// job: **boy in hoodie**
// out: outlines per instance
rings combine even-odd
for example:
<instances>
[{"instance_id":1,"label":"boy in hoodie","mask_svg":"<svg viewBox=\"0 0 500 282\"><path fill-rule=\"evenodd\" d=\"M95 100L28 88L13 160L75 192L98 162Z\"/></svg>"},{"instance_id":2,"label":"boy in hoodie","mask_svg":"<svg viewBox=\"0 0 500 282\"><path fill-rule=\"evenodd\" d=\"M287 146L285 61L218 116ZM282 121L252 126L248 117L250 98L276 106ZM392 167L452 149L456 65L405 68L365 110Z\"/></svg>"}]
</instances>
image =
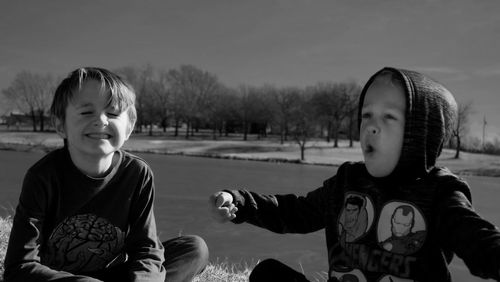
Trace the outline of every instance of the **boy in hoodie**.
<instances>
[{"instance_id":1,"label":"boy in hoodie","mask_svg":"<svg viewBox=\"0 0 500 282\"><path fill-rule=\"evenodd\" d=\"M244 190L221 191L211 195L212 214L220 223L231 220L235 223L247 222L280 233L307 233L325 229L328 253L329 271L329 281L451 281L448 265L455 254L462 258L472 274L485 278L500 279L500 233L496 227L478 215L472 208L470 191L467 183L443 167L436 167L436 160L453 127L457 112L457 105L451 93L439 83L417 72L392 68L384 68L373 75L363 88L359 101L359 116L360 140L364 162L346 162L339 167L336 175L324 181L322 186L304 196L288 195L267 196ZM257 265L250 275L250 281L308 281L305 276L276 260L268 259Z\"/></svg>"}]
</instances>

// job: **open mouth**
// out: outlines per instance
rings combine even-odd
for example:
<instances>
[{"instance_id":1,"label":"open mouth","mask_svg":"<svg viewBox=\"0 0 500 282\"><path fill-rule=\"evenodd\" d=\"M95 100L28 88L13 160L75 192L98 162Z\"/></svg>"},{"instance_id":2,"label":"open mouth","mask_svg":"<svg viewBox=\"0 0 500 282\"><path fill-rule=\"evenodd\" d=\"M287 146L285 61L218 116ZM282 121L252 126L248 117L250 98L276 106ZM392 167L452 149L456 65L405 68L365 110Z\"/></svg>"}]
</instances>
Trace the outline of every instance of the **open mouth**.
<instances>
[{"instance_id":1,"label":"open mouth","mask_svg":"<svg viewBox=\"0 0 500 282\"><path fill-rule=\"evenodd\" d=\"M110 139L112 136L110 134L102 133L88 133L90 134L85 134L85 136L86 136L93 139Z\"/></svg>"},{"instance_id":2,"label":"open mouth","mask_svg":"<svg viewBox=\"0 0 500 282\"><path fill-rule=\"evenodd\" d=\"M365 146L364 152L367 154L373 153L375 150L375 148L371 145L369 144Z\"/></svg>"}]
</instances>

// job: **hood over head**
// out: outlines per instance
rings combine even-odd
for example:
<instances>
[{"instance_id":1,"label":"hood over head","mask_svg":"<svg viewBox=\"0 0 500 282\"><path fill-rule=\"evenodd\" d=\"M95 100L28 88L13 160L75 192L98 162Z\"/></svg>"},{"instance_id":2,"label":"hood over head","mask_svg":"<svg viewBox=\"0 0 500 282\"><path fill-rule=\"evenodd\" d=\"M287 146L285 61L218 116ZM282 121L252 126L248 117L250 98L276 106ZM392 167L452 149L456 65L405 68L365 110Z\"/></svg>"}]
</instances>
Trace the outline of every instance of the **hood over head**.
<instances>
[{"instance_id":1,"label":"hood over head","mask_svg":"<svg viewBox=\"0 0 500 282\"><path fill-rule=\"evenodd\" d=\"M452 94L441 84L424 75L414 71L385 67L371 76L363 88L360 97L358 109L358 128L360 128L361 122L361 112L365 95L369 87L377 76L382 72L389 71L396 75L402 81L406 102L405 125L402 150L399 161L394 170L388 177L399 179L412 179L424 176L434 167L437 159L441 152L443 145L448 139L454 126L457 114L457 104Z\"/></svg>"}]
</instances>

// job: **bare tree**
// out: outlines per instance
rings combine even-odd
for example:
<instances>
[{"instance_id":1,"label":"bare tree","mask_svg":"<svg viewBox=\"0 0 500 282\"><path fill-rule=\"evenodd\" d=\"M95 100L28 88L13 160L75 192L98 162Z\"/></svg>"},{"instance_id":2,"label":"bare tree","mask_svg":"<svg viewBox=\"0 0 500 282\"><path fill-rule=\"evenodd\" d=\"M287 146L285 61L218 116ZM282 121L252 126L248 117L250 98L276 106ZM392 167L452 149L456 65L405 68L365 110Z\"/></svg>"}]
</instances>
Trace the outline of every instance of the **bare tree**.
<instances>
[{"instance_id":1,"label":"bare tree","mask_svg":"<svg viewBox=\"0 0 500 282\"><path fill-rule=\"evenodd\" d=\"M326 126L326 142L330 142L331 133L332 127L332 123L330 111L331 111L332 97L329 93L328 88L331 88L326 84L321 82L313 86L306 88L306 92L310 93L312 106L314 107L315 118L322 126L322 134Z\"/></svg>"},{"instance_id":2,"label":"bare tree","mask_svg":"<svg viewBox=\"0 0 500 282\"><path fill-rule=\"evenodd\" d=\"M236 90L232 88L225 88L225 91L222 92L222 96L219 101L223 104L220 105L221 112L217 115L220 117L221 126L219 128L219 134L221 137L224 132L224 136L228 137L230 132L235 132L235 124L237 124L238 116L238 98L236 94Z\"/></svg>"},{"instance_id":3,"label":"bare tree","mask_svg":"<svg viewBox=\"0 0 500 282\"><path fill-rule=\"evenodd\" d=\"M266 131L273 118L273 110L271 104L271 98L268 94L267 87L257 87L242 85L240 85L236 93L239 101L239 106L238 115L242 125L243 136L243 140L247 140L249 132L257 132L257 138L265 137L267 133Z\"/></svg>"},{"instance_id":4,"label":"bare tree","mask_svg":"<svg viewBox=\"0 0 500 282\"><path fill-rule=\"evenodd\" d=\"M221 137L224 131L227 137L228 135L228 131L227 126L229 122L236 119L237 115L236 114L238 101L233 89L228 88L222 85L220 85L219 89L216 94L213 95L213 99L210 99L207 109L208 118L212 128L212 137L215 141L217 138L217 130L219 133Z\"/></svg>"},{"instance_id":5,"label":"bare tree","mask_svg":"<svg viewBox=\"0 0 500 282\"><path fill-rule=\"evenodd\" d=\"M134 89L136 94L136 98L135 105L137 112L137 119L135 125L135 130L138 132L142 132L142 127L144 124L144 114L145 110L142 102L144 100L141 94L141 89L143 88L142 83L142 78L141 80L143 70L142 70L137 67L130 66L126 66L115 70L115 72L123 77Z\"/></svg>"},{"instance_id":6,"label":"bare tree","mask_svg":"<svg viewBox=\"0 0 500 282\"><path fill-rule=\"evenodd\" d=\"M347 83L335 83L332 95L336 97L335 101L332 105L332 110L331 112L333 120L333 129L332 131L334 135L334 148L338 148L339 135L342 124L345 118L348 117L351 110L351 99L350 95L351 85Z\"/></svg>"},{"instance_id":7,"label":"bare tree","mask_svg":"<svg viewBox=\"0 0 500 282\"><path fill-rule=\"evenodd\" d=\"M148 65L139 71L139 77L138 86L136 90L137 94L137 100L136 102L140 110L141 114L141 125L148 127L148 135L151 136L153 135L153 125L156 120L155 108L156 110L155 95L157 85L154 80L154 71L152 66Z\"/></svg>"},{"instance_id":8,"label":"bare tree","mask_svg":"<svg viewBox=\"0 0 500 282\"><path fill-rule=\"evenodd\" d=\"M315 135L315 130L316 124L314 120L315 110L312 101L312 96L305 92L303 92L297 97L296 104L292 107L291 116L291 132L300 148L301 154L301 161L305 161L305 155L306 145L309 139Z\"/></svg>"},{"instance_id":9,"label":"bare tree","mask_svg":"<svg viewBox=\"0 0 500 282\"><path fill-rule=\"evenodd\" d=\"M27 71L22 71L16 75L10 86L2 91L5 97L15 104L19 110L31 117L32 121L33 131L37 131L37 122L41 131L45 130L44 123L46 114L49 110L52 94L54 90L54 80L49 74L43 75L38 74Z\"/></svg>"},{"instance_id":10,"label":"bare tree","mask_svg":"<svg viewBox=\"0 0 500 282\"><path fill-rule=\"evenodd\" d=\"M462 138L464 138L467 133L468 129L468 125L469 117L472 113L473 109L472 102L471 101L464 103L458 102L458 112L456 122L454 127L452 130L452 136L455 140L456 152L454 158L457 159L460 157L461 143Z\"/></svg>"},{"instance_id":11,"label":"bare tree","mask_svg":"<svg viewBox=\"0 0 500 282\"><path fill-rule=\"evenodd\" d=\"M161 127L165 133L168 125L168 119L170 115L170 104L172 97L172 87L169 81L168 74L166 71L160 71L158 79L158 83L155 89L154 93L156 97L156 101L158 102L156 106L160 121Z\"/></svg>"},{"instance_id":12,"label":"bare tree","mask_svg":"<svg viewBox=\"0 0 500 282\"><path fill-rule=\"evenodd\" d=\"M277 121L279 125L280 135L280 143L283 144L287 139L290 121L294 104L298 101L298 97L300 94L300 90L295 87L288 87L284 88L278 89L273 88L271 92L273 99L273 101L276 106L276 110L275 113Z\"/></svg>"},{"instance_id":13,"label":"bare tree","mask_svg":"<svg viewBox=\"0 0 500 282\"><path fill-rule=\"evenodd\" d=\"M40 131L45 131L45 122L46 118L45 118L48 114L49 109L51 105L53 94L55 91L55 85L53 77L49 74L44 75L36 75L38 89L35 96L35 102L37 110L38 116L39 127Z\"/></svg>"},{"instance_id":14,"label":"bare tree","mask_svg":"<svg viewBox=\"0 0 500 282\"><path fill-rule=\"evenodd\" d=\"M136 131L141 132L143 127L148 128L148 134L153 136L153 125L159 121L159 97L162 87L155 75L155 71L151 65L147 65L141 68L128 66L115 70L115 71L126 79L128 83L132 85L136 93L136 100L135 104L137 111Z\"/></svg>"},{"instance_id":15,"label":"bare tree","mask_svg":"<svg viewBox=\"0 0 500 282\"><path fill-rule=\"evenodd\" d=\"M255 92L254 88L246 85L240 85L237 92L239 100L239 116L242 123L243 136L243 140L246 141L251 121L251 117L252 107L253 106L251 97L253 92Z\"/></svg>"},{"instance_id":16,"label":"bare tree","mask_svg":"<svg viewBox=\"0 0 500 282\"><path fill-rule=\"evenodd\" d=\"M174 135L176 138L179 134L179 129L181 125L181 123L184 119L185 116L183 108L183 99L182 94L179 89L172 88L171 91L171 97L169 107L174 123L174 129L175 127Z\"/></svg>"},{"instance_id":17,"label":"bare tree","mask_svg":"<svg viewBox=\"0 0 500 282\"><path fill-rule=\"evenodd\" d=\"M207 108L209 101L217 90L219 86L218 78L215 75L197 68L191 65L182 65L177 69L173 69L168 72L169 80L171 84L174 98L175 101L179 103L179 107L183 113L187 125L186 134L186 138L189 138L189 132L195 120L202 118Z\"/></svg>"},{"instance_id":18,"label":"bare tree","mask_svg":"<svg viewBox=\"0 0 500 282\"><path fill-rule=\"evenodd\" d=\"M275 113L272 106L272 99L271 95L268 95L267 86L261 86L263 87L258 87L251 97L252 103L253 103L252 110L252 114L251 118L253 126L253 130L257 133L257 138L259 139L262 137L267 137L267 131L270 125L275 118Z\"/></svg>"},{"instance_id":19,"label":"bare tree","mask_svg":"<svg viewBox=\"0 0 500 282\"><path fill-rule=\"evenodd\" d=\"M347 84L348 90L348 99L346 102L345 108L347 120L347 129L349 141L349 147L353 147L354 140L355 138L355 134L359 132L356 129L358 125L357 115L358 113L358 103L359 98L362 88L360 85L355 82L351 82Z\"/></svg>"},{"instance_id":20,"label":"bare tree","mask_svg":"<svg viewBox=\"0 0 500 282\"><path fill-rule=\"evenodd\" d=\"M327 83L321 82L309 89L313 94L312 100L314 105L317 118L326 123L327 131L327 142L329 142L332 135L334 139L334 147L337 148L338 146L339 133L343 122L350 112L350 104L351 100L350 96L353 86L349 83Z\"/></svg>"}]
</instances>

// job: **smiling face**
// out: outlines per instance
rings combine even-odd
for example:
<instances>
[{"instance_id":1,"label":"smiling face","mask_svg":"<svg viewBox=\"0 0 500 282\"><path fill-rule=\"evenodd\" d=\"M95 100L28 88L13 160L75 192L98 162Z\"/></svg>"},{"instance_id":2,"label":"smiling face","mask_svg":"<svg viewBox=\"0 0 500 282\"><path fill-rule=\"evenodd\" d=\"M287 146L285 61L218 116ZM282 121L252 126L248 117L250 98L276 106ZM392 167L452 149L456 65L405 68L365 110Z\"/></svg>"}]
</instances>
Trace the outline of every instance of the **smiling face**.
<instances>
[{"instance_id":1,"label":"smiling face","mask_svg":"<svg viewBox=\"0 0 500 282\"><path fill-rule=\"evenodd\" d=\"M360 138L361 146L366 167L369 173L375 177L384 177L389 175L395 168L398 163L402 151L404 133L406 104L404 93L402 86L395 84L386 76L376 77L369 87L364 98L361 114Z\"/></svg>"},{"instance_id":2,"label":"smiling face","mask_svg":"<svg viewBox=\"0 0 500 282\"><path fill-rule=\"evenodd\" d=\"M102 89L101 83L96 80L88 80L82 84L81 89L76 90L65 111L65 121L57 120L56 124L56 128L60 136L67 139L68 149L72 158L82 159L90 157L98 159L106 158L110 156L123 145L130 135L132 127L127 113L127 109L119 110L109 105L110 91Z\"/></svg>"}]
</instances>

